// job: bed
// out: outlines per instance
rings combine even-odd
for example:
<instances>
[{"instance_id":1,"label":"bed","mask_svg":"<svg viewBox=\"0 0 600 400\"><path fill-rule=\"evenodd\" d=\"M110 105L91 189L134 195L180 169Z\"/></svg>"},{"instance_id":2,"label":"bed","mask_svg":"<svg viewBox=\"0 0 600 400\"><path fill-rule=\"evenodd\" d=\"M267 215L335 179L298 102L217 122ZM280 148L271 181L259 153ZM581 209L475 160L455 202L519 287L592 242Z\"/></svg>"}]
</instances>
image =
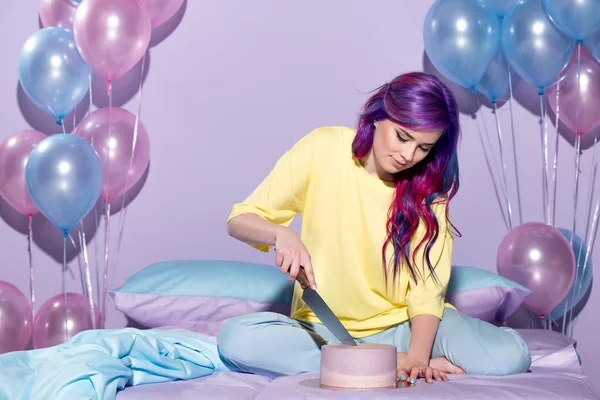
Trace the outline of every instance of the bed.
<instances>
[{"instance_id":1,"label":"bed","mask_svg":"<svg viewBox=\"0 0 600 400\"><path fill-rule=\"evenodd\" d=\"M231 369L222 362L214 336L180 328L143 329L125 328L126 329L83 331L65 344L44 349L9 353L0 356L0 400L65 400L90 399L113 400L158 399L183 400L204 398L211 399L255 399L260 400L311 399L385 399L401 397L405 399L529 399L600 399L582 369L573 341L556 332L539 329L526 329L520 331L529 345L533 361L530 371L525 374L503 377L464 375L450 377L450 381L426 384L419 380L415 387L382 391L344 392L327 390L318 388L318 373L281 377L271 380L263 376L241 373Z\"/></svg>"},{"instance_id":2,"label":"bed","mask_svg":"<svg viewBox=\"0 0 600 400\"><path fill-rule=\"evenodd\" d=\"M168 398L172 400L189 400L202 398L213 399L254 399L258 400L329 399L387 399L396 398L425 400L430 399L484 400L489 399L526 399L530 400L545 399L599 399L586 375L583 373L573 341L555 332L541 329L519 330L527 341L532 353L533 362L530 373L505 377L461 375L450 376L450 381L428 385L421 380L412 388L381 391L349 392L338 392L318 388L318 372L296 376L282 377L272 380L262 376L225 371L186 381L178 381L129 387L118 393L116 400L155 400Z\"/></svg>"},{"instance_id":3,"label":"bed","mask_svg":"<svg viewBox=\"0 0 600 400\"><path fill-rule=\"evenodd\" d=\"M263 376L241 373L221 360L216 338L223 322L234 316L259 311L289 312L292 289L287 279L278 269L265 265L219 260L184 260L153 264L130 277L124 285L111 292L118 310L144 327L82 331L64 344L49 348L9 353L0 356L0 400L76 400L81 399L122 400L255 399L259 400L310 399L458 399L462 400L511 399L599 399L580 364L575 341L557 332L543 329L520 329L532 355L532 364L529 373L504 377L465 375L450 376L450 381L427 384L419 379L414 387L379 391L351 392L333 391L319 388L318 375L314 373L270 379ZM471 267L454 267L447 295L462 313L494 323L503 321L517 309L529 292L526 288L495 274Z\"/></svg>"}]
</instances>

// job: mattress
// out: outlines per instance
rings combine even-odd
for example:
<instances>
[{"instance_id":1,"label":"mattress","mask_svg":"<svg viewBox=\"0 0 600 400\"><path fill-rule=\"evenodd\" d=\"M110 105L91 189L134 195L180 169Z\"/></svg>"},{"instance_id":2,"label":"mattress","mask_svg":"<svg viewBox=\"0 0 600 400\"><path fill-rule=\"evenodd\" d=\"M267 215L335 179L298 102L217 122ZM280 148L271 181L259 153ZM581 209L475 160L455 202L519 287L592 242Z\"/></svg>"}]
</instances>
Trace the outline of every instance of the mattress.
<instances>
[{"instance_id":1,"label":"mattress","mask_svg":"<svg viewBox=\"0 0 600 400\"><path fill-rule=\"evenodd\" d=\"M196 400L200 399L221 400L238 400L255 399L271 381L268 377L232 372L217 372L208 376L190 380L183 380L153 384L142 385L129 387L117 394L116 400L140 400L144 399L151 400Z\"/></svg>"},{"instance_id":2,"label":"mattress","mask_svg":"<svg viewBox=\"0 0 600 400\"><path fill-rule=\"evenodd\" d=\"M262 376L232 372L220 372L196 379L144 385L129 387L117 394L117 400L160 400L225 399L287 400L300 399L368 399L372 400L397 398L426 400L433 399L465 400L520 399L536 400L557 399L600 400L581 367L574 343L567 338L555 332L539 330L520 330L528 344L532 355L532 365L529 373L504 377L468 375L451 375L448 382L437 382L429 385L420 379L414 387L374 391L336 391L319 388L318 373L312 373L295 376L280 377L272 380Z\"/></svg>"}]
</instances>

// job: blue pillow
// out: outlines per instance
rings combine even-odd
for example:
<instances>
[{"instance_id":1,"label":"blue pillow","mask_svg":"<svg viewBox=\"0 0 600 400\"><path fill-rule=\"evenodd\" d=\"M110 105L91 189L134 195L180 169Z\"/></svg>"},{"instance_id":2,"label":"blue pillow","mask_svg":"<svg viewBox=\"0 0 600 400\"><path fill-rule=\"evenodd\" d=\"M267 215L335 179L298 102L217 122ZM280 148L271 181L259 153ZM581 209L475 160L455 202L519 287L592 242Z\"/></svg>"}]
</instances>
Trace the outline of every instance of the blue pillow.
<instances>
[{"instance_id":1,"label":"blue pillow","mask_svg":"<svg viewBox=\"0 0 600 400\"><path fill-rule=\"evenodd\" d=\"M110 292L118 309L130 318L146 327L174 327L186 325L189 329L189 323L193 323L195 328L211 334L216 334L221 323L231 317L252 312L268 311L277 312L289 315L294 285L279 269L273 266L238 261L216 260L180 260L155 263L136 273L127 279L124 285Z\"/></svg>"},{"instance_id":2,"label":"blue pillow","mask_svg":"<svg viewBox=\"0 0 600 400\"><path fill-rule=\"evenodd\" d=\"M146 327L191 327L202 332L216 335L221 324L229 318L253 312L268 311L289 315L291 306L294 284L274 266L239 261L217 260L179 260L155 263L129 277L123 286L110 291L117 308L130 318ZM472 267L454 266L452 272L447 293L447 300L460 311L468 315L490 322L502 322L519 307L530 291L522 286L497 274Z\"/></svg>"},{"instance_id":3,"label":"blue pillow","mask_svg":"<svg viewBox=\"0 0 600 400\"><path fill-rule=\"evenodd\" d=\"M531 291L525 287L496 273L468 266L453 266L446 297L449 302L464 314L490 322L502 323L517 310Z\"/></svg>"}]
</instances>

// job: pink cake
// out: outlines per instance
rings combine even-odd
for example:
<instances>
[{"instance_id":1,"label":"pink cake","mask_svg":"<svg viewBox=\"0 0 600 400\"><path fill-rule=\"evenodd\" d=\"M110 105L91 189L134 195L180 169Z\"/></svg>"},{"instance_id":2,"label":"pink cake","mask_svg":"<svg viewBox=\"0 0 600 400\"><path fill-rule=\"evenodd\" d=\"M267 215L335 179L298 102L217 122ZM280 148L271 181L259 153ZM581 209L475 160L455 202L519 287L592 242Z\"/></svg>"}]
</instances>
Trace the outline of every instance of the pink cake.
<instances>
[{"instance_id":1,"label":"pink cake","mask_svg":"<svg viewBox=\"0 0 600 400\"><path fill-rule=\"evenodd\" d=\"M394 345L371 344L359 344L355 346L340 344L322 345L321 352L320 379L320 386L324 388L351 390L360 390L396 388L397 378L397 349Z\"/></svg>"}]
</instances>

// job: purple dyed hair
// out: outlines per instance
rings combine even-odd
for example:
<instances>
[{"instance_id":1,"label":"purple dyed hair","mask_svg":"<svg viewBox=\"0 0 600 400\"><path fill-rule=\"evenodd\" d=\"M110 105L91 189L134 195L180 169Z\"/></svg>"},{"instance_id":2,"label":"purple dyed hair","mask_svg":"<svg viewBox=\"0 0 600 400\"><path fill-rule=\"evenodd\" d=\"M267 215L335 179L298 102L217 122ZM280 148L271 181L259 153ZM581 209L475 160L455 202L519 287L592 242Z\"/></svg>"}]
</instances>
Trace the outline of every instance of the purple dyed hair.
<instances>
[{"instance_id":1,"label":"purple dyed hair","mask_svg":"<svg viewBox=\"0 0 600 400\"><path fill-rule=\"evenodd\" d=\"M458 108L454 97L446 85L433 75L420 72L414 72L401 75L381 87L367 100L359 119L357 133L353 142L352 150L355 157L364 158L372 148L374 132L374 121L386 119L414 131L441 130L442 134L425 159L414 166L397 174L395 197L390 207L387 225L387 237L382 249L384 268L387 277L386 247L391 243L394 249L393 270L394 279L398 274L403 260L416 283L419 272L414 268L416 251L425 244L424 258L432 276L439 282L430 258L430 251L439 234L439 225L432 208L433 201L445 201L447 205L446 210L446 218L449 223L448 204L459 188L459 169L457 155L457 146L460 135ZM423 239L416 247L411 261L410 252L410 242L422 218L426 228L426 233Z\"/></svg>"}]
</instances>

